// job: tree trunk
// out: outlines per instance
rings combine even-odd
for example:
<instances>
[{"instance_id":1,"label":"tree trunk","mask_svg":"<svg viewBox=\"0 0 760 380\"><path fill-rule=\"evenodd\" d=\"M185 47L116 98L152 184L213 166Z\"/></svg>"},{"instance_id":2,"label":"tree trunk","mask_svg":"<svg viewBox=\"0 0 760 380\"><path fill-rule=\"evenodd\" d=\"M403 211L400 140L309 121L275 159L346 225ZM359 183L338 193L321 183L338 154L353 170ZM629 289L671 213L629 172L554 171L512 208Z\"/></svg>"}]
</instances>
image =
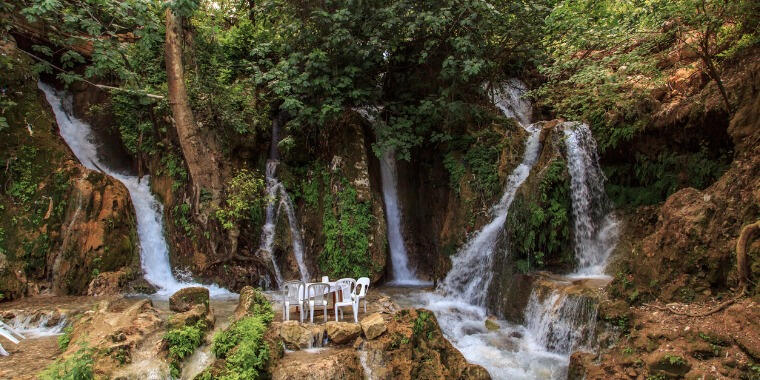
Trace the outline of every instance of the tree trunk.
<instances>
[{"instance_id":1,"label":"tree trunk","mask_svg":"<svg viewBox=\"0 0 760 380\"><path fill-rule=\"evenodd\" d=\"M718 88L725 103L727 112L731 114L731 105L726 91L719 74L712 61L708 56L703 55L702 59L707 68L708 74L716 83Z\"/></svg>"},{"instance_id":2,"label":"tree trunk","mask_svg":"<svg viewBox=\"0 0 760 380\"><path fill-rule=\"evenodd\" d=\"M744 226L741 231L737 243L736 248L737 268L740 288L746 287L750 281L750 270L747 255L748 248L753 236L754 235L760 232L760 221L755 222L755 223Z\"/></svg>"},{"instance_id":3,"label":"tree trunk","mask_svg":"<svg viewBox=\"0 0 760 380\"><path fill-rule=\"evenodd\" d=\"M189 169L194 191L194 201L197 212L199 208L201 190L210 191L212 204L218 203L222 187L221 181L220 164L217 158L218 149L216 140L209 134L203 136L200 128L196 123L190 106L184 81L184 72L182 60L182 29L181 18L175 15L170 9L166 9L166 22L165 59L167 77L169 101L171 107L175 125L184 157Z\"/></svg>"}]
</instances>

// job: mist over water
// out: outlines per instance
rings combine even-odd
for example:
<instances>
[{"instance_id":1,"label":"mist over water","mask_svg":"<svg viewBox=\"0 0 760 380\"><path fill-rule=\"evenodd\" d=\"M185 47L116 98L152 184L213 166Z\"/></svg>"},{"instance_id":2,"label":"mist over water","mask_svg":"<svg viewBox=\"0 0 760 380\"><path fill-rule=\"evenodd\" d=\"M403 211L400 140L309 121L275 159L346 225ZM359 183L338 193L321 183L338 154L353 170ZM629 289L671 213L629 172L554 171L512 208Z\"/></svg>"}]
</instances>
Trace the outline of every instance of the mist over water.
<instances>
[{"instance_id":1,"label":"mist over water","mask_svg":"<svg viewBox=\"0 0 760 380\"><path fill-rule=\"evenodd\" d=\"M202 286L208 288L212 297L233 296L234 294L216 285L207 285L191 282L179 281L173 275L170 264L168 247L164 236L163 225L163 207L150 191L149 176L139 177L115 171L102 161L98 154L91 127L86 123L73 116L70 95L63 95L47 84L38 81L38 86L44 93L54 112L61 136L80 162L89 169L105 173L123 184L129 192L135 211L140 249L141 265L145 279L157 288L156 296L166 297L183 288L193 286Z\"/></svg>"}]
</instances>

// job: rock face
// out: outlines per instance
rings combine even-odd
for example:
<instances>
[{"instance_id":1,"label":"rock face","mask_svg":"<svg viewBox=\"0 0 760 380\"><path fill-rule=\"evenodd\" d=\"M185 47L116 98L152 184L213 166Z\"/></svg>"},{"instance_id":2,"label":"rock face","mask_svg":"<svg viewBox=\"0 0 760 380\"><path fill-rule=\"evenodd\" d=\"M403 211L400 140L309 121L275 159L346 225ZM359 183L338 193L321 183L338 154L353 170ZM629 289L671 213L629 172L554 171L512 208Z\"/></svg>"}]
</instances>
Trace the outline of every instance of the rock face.
<instances>
[{"instance_id":1,"label":"rock face","mask_svg":"<svg viewBox=\"0 0 760 380\"><path fill-rule=\"evenodd\" d=\"M433 313L422 309L404 309L395 314L387 323L387 331L375 339L365 341L359 344L360 354L366 371L371 371L372 379L491 379L484 367L468 363L443 335Z\"/></svg>"},{"instance_id":2,"label":"rock face","mask_svg":"<svg viewBox=\"0 0 760 380\"><path fill-rule=\"evenodd\" d=\"M287 348L295 350L301 349L312 348L314 336L311 328L306 325L294 320L289 321L285 321L280 324L279 334Z\"/></svg>"},{"instance_id":3,"label":"rock face","mask_svg":"<svg viewBox=\"0 0 760 380\"><path fill-rule=\"evenodd\" d=\"M170 310L177 312L185 312L197 305L202 305L207 311L209 307L209 289L202 287L187 287L189 288L184 288L174 293L169 299Z\"/></svg>"},{"instance_id":4,"label":"rock face","mask_svg":"<svg viewBox=\"0 0 760 380\"><path fill-rule=\"evenodd\" d=\"M368 316L361 320L361 327L365 337L370 340L376 338L385 332L387 329L385 322L382 315L378 313L375 313Z\"/></svg>"},{"instance_id":5,"label":"rock face","mask_svg":"<svg viewBox=\"0 0 760 380\"><path fill-rule=\"evenodd\" d=\"M194 305L187 311L175 314L169 317L167 324L168 328L171 329L180 328L186 326L194 325L199 321L203 320L207 329L211 329L215 322L215 317L212 308L207 308L201 304Z\"/></svg>"},{"instance_id":6,"label":"rock face","mask_svg":"<svg viewBox=\"0 0 760 380\"><path fill-rule=\"evenodd\" d=\"M272 379L277 380L299 380L303 379L314 380L334 379L355 380L360 380L365 378L357 353L352 349L333 349L313 354L300 352L287 354L285 358L279 362L272 372Z\"/></svg>"},{"instance_id":7,"label":"rock face","mask_svg":"<svg viewBox=\"0 0 760 380\"><path fill-rule=\"evenodd\" d=\"M15 89L6 93L16 105L8 109L5 114L9 127L0 131L0 161L9 163L7 169L0 172L0 180L4 185L0 191L0 269L0 290L6 300L46 292L61 294L85 294L92 279L105 272L122 271L125 275L123 279L105 287L115 290L140 277L138 246L132 204L126 188L118 182L99 173L91 171L78 164L59 136L55 119L44 97L39 92L36 85L37 76L32 71L33 62L18 53L12 41L0 43L0 52L13 64L0 73L0 82ZM94 292L101 294L107 292L101 289Z\"/></svg>"},{"instance_id":8,"label":"rock face","mask_svg":"<svg viewBox=\"0 0 760 380\"><path fill-rule=\"evenodd\" d=\"M385 220L379 170L379 162L371 146L374 139L366 123L360 115L351 111L338 121L334 127L330 128L330 136L325 137L332 143L322 147L317 157L323 166L311 169L308 174L308 184L317 188L319 196L311 203L299 200L298 209L298 218L304 229L304 241L306 251L312 254L312 273L325 272L318 270L318 254L323 251L327 243L326 228L335 228L330 234L339 236L346 232L332 224L326 225L325 221L331 218L339 221L343 218L365 217L365 212L372 215L367 224L359 227L353 221L347 224L361 229L360 234L367 239L360 244L367 246L362 250L357 250L351 254L367 255L366 260L372 282L378 281L384 274L387 262L386 224ZM353 216L355 208L363 210L361 216ZM282 170L282 179L293 175ZM345 202L352 197L350 211ZM276 248L276 257L284 257ZM298 273L293 267L291 273Z\"/></svg>"},{"instance_id":9,"label":"rock face","mask_svg":"<svg viewBox=\"0 0 760 380\"><path fill-rule=\"evenodd\" d=\"M362 328L359 324L346 322L329 321L325 325L329 341L338 345L351 343L362 333Z\"/></svg>"},{"instance_id":10,"label":"rock face","mask_svg":"<svg viewBox=\"0 0 760 380\"><path fill-rule=\"evenodd\" d=\"M62 356L66 357L73 354L81 348L80 344L84 343L90 348L94 349L94 373L96 377L109 378L114 371L125 363L130 363L134 355L153 348L157 357L160 347L144 347L143 343L147 342L152 337L163 332L160 328L162 323L157 310L153 308L151 301L147 300L132 301L123 299L112 301L104 301L99 304L96 309L85 312L82 317L74 323L70 344Z\"/></svg>"}]
</instances>

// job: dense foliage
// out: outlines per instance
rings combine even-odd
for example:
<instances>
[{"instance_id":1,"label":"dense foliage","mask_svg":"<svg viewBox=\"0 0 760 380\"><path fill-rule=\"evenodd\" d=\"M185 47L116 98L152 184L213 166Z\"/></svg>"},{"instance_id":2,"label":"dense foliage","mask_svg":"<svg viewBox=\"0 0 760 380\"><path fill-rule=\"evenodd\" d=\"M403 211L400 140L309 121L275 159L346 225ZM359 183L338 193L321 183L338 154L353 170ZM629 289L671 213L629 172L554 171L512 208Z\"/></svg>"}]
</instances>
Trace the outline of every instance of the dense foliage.
<instances>
[{"instance_id":1,"label":"dense foliage","mask_svg":"<svg viewBox=\"0 0 760 380\"><path fill-rule=\"evenodd\" d=\"M274 202L274 199L266 199L264 180L259 173L242 169L227 182L227 194L223 206L217 210L216 215L217 219L222 223L222 227L226 229L231 229L236 227L240 222L245 221L255 224L261 222L266 202Z\"/></svg>"},{"instance_id":2,"label":"dense foliage","mask_svg":"<svg viewBox=\"0 0 760 380\"><path fill-rule=\"evenodd\" d=\"M93 368L94 361L92 355L94 351L83 344L76 352L67 358L58 360L54 363L47 367L44 371L39 374L39 378L43 380L90 380L94 379Z\"/></svg>"},{"instance_id":3,"label":"dense foliage","mask_svg":"<svg viewBox=\"0 0 760 380\"><path fill-rule=\"evenodd\" d=\"M630 0L622 1L567 0L558 2L546 19L543 37L549 59L540 65L541 72L549 79L535 94L537 100L561 117L588 122L592 127L602 150L618 147L622 143L630 140L647 126L653 107L652 90L664 85L670 70L698 65L716 83L722 86L718 67L722 61L730 60L760 42L758 31L760 7L756 1L746 0L731 1L715 0ZM672 57L679 57L689 48L701 61L687 60L672 61Z\"/></svg>"},{"instance_id":4,"label":"dense foliage","mask_svg":"<svg viewBox=\"0 0 760 380\"><path fill-rule=\"evenodd\" d=\"M206 329L206 324L204 320L199 320L196 324L179 327L170 330L165 334L164 339L168 348L168 356L170 371L173 378L178 378L181 372L180 365L183 359L191 355L202 342Z\"/></svg>"},{"instance_id":5,"label":"dense foliage","mask_svg":"<svg viewBox=\"0 0 760 380\"><path fill-rule=\"evenodd\" d=\"M198 377L207 380L215 379L226 380L259 379L268 377L266 366L270 359L270 347L264 339L264 335L274 316L271 304L258 290L254 291L251 307L246 316L235 322L227 329L219 333L214 337L212 350L217 357L225 359L226 367L219 373L207 370Z\"/></svg>"},{"instance_id":6,"label":"dense foliage","mask_svg":"<svg viewBox=\"0 0 760 380\"><path fill-rule=\"evenodd\" d=\"M571 230L572 205L570 195L570 180L565 162L561 159L554 159L541 173L541 178L535 191L518 193L511 207L507 219L508 240L511 254L516 262L517 269L522 272L551 268L556 269L572 268L574 261Z\"/></svg>"},{"instance_id":7,"label":"dense foliage","mask_svg":"<svg viewBox=\"0 0 760 380\"><path fill-rule=\"evenodd\" d=\"M340 172L330 172L324 167L317 163L302 183L302 189L301 193L308 207L322 210L322 230L325 240L324 246L318 257L318 261L321 272L334 278L351 277L356 278L370 276L374 268L369 255L369 238L374 217L369 202L357 200L357 191Z\"/></svg>"}]
</instances>

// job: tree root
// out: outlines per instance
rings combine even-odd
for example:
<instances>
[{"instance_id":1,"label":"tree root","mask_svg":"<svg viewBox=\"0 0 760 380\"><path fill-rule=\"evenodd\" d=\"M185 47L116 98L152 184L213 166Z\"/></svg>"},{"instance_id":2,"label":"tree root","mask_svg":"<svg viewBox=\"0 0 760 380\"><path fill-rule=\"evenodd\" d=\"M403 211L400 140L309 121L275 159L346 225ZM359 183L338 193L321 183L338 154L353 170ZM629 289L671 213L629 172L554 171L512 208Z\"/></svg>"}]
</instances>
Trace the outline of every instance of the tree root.
<instances>
[{"instance_id":1,"label":"tree root","mask_svg":"<svg viewBox=\"0 0 760 380\"><path fill-rule=\"evenodd\" d=\"M735 297L723 302L708 310L703 312L697 313L691 313L687 311L681 311L675 308L675 306L680 305L686 306L683 304L671 303L664 306L653 304L644 304L644 306L651 307L663 311L667 311L673 314L691 317L703 317L711 315L720 311L731 305L744 296L747 288L741 288Z\"/></svg>"},{"instance_id":2,"label":"tree root","mask_svg":"<svg viewBox=\"0 0 760 380\"><path fill-rule=\"evenodd\" d=\"M737 270L739 279L739 286L745 289L750 282L750 273L749 264L747 256L747 250L753 236L754 235L760 232L760 219L754 223L747 225L743 227L737 240L736 249Z\"/></svg>"}]
</instances>

